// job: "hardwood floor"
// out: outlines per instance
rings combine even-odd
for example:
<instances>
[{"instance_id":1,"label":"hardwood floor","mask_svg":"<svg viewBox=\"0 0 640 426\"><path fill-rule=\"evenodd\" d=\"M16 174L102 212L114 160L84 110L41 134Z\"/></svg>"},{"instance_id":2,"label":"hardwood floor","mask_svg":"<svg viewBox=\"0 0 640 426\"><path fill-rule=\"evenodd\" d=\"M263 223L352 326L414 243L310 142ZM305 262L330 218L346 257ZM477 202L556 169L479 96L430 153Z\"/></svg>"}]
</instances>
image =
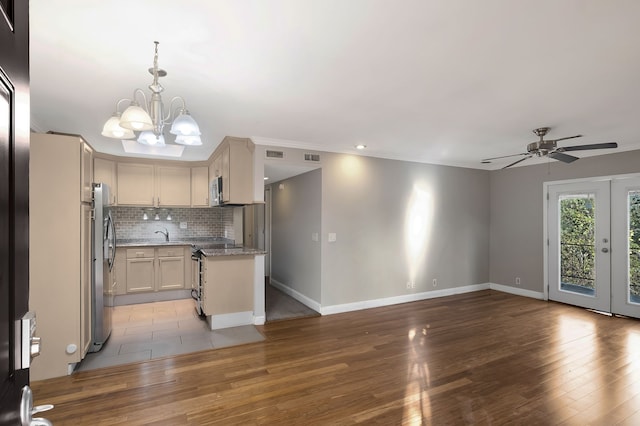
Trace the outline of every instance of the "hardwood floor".
<instances>
[{"instance_id":1,"label":"hardwood floor","mask_svg":"<svg viewBox=\"0 0 640 426\"><path fill-rule=\"evenodd\" d=\"M640 425L640 320L609 317L556 303L545 302L488 290L479 292L343 314L270 323L261 328L267 340L263 342L78 373L68 377L32 383L36 404L53 403L56 407L44 415L58 425L88 425L331 424L495 424Z\"/></svg>"}]
</instances>

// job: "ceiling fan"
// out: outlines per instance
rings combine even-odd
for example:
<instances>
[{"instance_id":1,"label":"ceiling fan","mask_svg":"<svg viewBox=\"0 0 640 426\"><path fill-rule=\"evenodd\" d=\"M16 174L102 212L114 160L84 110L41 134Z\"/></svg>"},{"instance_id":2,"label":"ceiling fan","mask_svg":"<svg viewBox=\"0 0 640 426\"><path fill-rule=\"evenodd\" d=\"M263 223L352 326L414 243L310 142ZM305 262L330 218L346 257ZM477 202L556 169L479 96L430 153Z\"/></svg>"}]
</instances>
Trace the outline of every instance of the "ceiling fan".
<instances>
[{"instance_id":1,"label":"ceiling fan","mask_svg":"<svg viewBox=\"0 0 640 426\"><path fill-rule=\"evenodd\" d=\"M593 144L562 147L557 147L557 142L569 139L582 137L582 135L578 135L560 138L553 140L549 139L545 140L544 137L550 129L549 127L542 127L533 130L533 133L540 138L538 141L527 144L527 153L522 153L485 159L481 161L484 165L490 163L494 160L518 156L524 156L524 157L502 168L505 169L531 158L535 156L540 157L547 157L555 159L565 163L570 163L580 158L564 153L565 152L584 150L617 148L617 143L613 142Z\"/></svg>"}]
</instances>

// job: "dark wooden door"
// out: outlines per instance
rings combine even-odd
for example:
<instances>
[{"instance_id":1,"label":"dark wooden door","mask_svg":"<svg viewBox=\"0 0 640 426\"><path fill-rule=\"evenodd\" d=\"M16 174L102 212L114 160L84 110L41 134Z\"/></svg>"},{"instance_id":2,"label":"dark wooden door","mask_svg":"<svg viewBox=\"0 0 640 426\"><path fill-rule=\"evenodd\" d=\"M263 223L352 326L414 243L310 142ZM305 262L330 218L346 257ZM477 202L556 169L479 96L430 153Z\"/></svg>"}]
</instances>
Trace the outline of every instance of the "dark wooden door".
<instances>
[{"instance_id":1,"label":"dark wooden door","mask_svg":"<svg viewBox=\"0 0 640 426\"><path fill-rule=\"evenodd\" d=\"M28 246L28 180L30 113L29 90L28 0L0 0L0 425L20 425L19 410L21 390L29 382L29 370L22 368L17 350L20 337L15 324L28 311L28 273L29 269Z\"/></svg>"}]
</instances>

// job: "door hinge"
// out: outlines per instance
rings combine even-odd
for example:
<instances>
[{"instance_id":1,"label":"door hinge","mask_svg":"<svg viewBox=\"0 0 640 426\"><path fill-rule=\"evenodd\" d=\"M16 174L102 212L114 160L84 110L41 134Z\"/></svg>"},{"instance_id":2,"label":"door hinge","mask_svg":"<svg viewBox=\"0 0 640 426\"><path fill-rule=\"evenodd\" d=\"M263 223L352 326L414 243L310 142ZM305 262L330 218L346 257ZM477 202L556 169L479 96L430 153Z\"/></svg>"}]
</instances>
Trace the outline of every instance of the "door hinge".
<instances>
[{"instance_id":1,"label":"door hinge","mask_svg":"<svg viewBox=\"0 0 640 426\"><path fill-rule=\"evenodd\" d=\"M548 201L550 198L549 194L547 191L546 198Z\"/></svg>"}]
</instances>

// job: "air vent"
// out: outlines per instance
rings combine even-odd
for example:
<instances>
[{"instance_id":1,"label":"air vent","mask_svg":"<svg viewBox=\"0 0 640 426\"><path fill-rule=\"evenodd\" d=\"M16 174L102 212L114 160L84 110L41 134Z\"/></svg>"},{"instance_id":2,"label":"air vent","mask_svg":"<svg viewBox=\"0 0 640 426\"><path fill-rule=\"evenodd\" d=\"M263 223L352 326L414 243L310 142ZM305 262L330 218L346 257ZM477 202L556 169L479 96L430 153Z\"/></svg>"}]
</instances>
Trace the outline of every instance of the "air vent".
<instances>
[{"instance_id":1,"label":"air vent","mask_svg":"<svg viewBox=\"0 0 640 426\"><path fill-rule=\"evenodd\" d=\"M274 158L283 159L284 157L284 153L283 151L267 150L266 151L266 158Z\"/></svg>"},{"instance_id":2,"label":"air vent","mask_svg":"<svg viewBox=\"0 0 640 426\"><path fill-rule=\"evenodd\" d=\"M320 160L320 155L318 154L305 153L304 156L304 160L306 161L315 162L319 162Z\"/></svg>"}]
</instances>

